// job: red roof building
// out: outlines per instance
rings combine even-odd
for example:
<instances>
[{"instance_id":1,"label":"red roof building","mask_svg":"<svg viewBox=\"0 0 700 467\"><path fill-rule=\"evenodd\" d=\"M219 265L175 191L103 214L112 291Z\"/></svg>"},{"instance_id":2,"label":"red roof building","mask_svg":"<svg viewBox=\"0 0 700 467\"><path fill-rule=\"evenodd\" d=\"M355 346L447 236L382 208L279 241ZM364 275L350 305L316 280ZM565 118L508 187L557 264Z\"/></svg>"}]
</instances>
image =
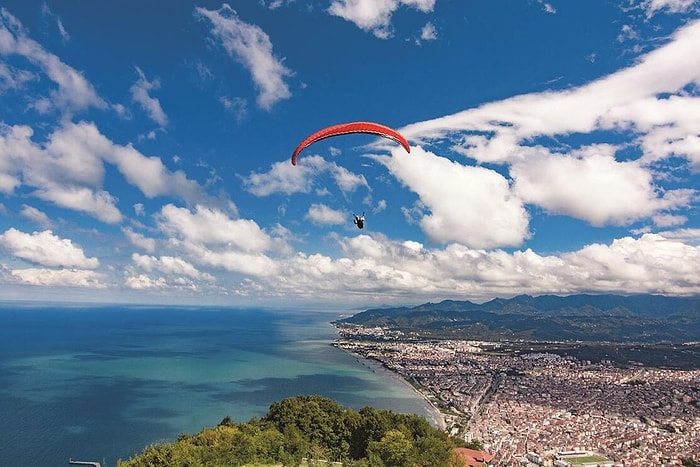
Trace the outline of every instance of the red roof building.
<instances>
[{"instance_id":1,"label":"red roof building","mask_svg":"<svg viewBox=\"0 0 700 467\"><path fill-rule=\"evenodd\" d=\"M491 465L490 463L494 456L485 452L480 451L466 448L455 448L455 452L463 459L465 460L468 467L482 467Z\"/></svg>"}]
</instances>

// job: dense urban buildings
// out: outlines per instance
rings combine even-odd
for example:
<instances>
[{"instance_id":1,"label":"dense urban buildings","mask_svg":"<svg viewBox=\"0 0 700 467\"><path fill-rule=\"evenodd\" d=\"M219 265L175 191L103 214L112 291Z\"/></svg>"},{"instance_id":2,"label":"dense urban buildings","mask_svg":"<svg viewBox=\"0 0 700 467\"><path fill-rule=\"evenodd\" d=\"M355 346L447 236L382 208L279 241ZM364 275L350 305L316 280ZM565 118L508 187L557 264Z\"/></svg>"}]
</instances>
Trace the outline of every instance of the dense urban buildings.
<instances>
[{"instance_id":1,"label":"dense urban buildings","mask_svg":"<svg viewBox=\"0 0 700 467\"><path fill-rule=\"evenodd\" d=\"M386 335L382 329L342 325L337 346L363 357L377 361L409 381L442 411L446 430L469 441L478 440L493 457L494 465L566 465L565 454L575 452L593 454L611 461L599 465L635 466L673 466L700 459L700 370L681 370L653 368L633 364L620 366L609 361L591 362L545 352L501 352L498 344L459 340L413 341Z\"/></svg>"}]
</instances>

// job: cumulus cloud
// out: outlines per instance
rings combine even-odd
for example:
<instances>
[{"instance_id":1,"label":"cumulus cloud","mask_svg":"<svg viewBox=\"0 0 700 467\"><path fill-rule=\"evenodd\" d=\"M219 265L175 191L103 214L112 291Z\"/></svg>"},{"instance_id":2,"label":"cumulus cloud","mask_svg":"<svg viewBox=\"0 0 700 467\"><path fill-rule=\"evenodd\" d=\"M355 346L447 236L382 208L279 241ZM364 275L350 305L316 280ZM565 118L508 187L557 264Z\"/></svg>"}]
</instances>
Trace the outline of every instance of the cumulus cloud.
<instances>
[{"instance_id":1,"label":"cumulus cloud","mask_svg":"<svg viewBox=\"0 0 700 467\"><path fill-rule=\"evenodd\" d=\"M147 113L152 120L162 127L166 126L168 122L168 118L162 108L159 100L149 95L149 91L160 89L160 80L149 81L142 70L138 67L136 67L138 78L137 82L131 86L130 90L133 101L139 104Z\"/></svg>"},{"instance_id":2,"label":"cumulus cloud","mask_svg":"<svg viewBox=\"0 0 700 467\"><path fill-rule=\"evenodd\" d=\"M339 189L345 193L350 193L362 186L369 187L367 181L363 175L355 174L333 162L329 162L319 156L308 156L299 159L296 167L287 161L274 163L269 171L264 173L252 173L243 179L244 189L257 196L266 196L276 193L290 194L295 193L309 193L320 175L327 173L332 177Z\"/></svg>"},{"instance_id":3,"label":"cumulus cloud","mask_svg":"<svg viewBox=\"0 0 700 467\"><path fill-rule=\"evenodd\" d=\"M169 256L156 257L134 253L131 258L135 265L149 272L155 270L168 275L184 276L192 279L203 280L209 282L215 282L215 278L210 274L201 272L190 263L180 258Z\"/></svg>"},{"instance_id":4,"label":"cumulus cloud","mask_svg":"<svg viewBox=\"0 0 700 467\"><path fill-rule=\"evenodd\" d=\"M72 243L71 239L62 239L55 235L49 230L28 234L11 227L0 236L0 244L10 255L42 266L53 267L96 269L99 265L99 259L86 257L82 249Z\"/></svg>"},{"instance_id":5,"label":"cumulus cloud","mask_svg":"<svg viewBox=\"0 0 700 467\"><path fill-rule=\"evenodd\" d=\"M419 147L414 147L411 154L396 150L391 157L381 156L377 157L403 184L409 187L419 195L422 206L429 212L422 217L420 225L429 237L436 242L447 243L456 241L472 246L484 248L507 245L517 246L529 237L528 228L529 217L521 199L512 193L507 179L495 171L486 168L464 165L426 151Z\"/></svg>"},{"instance_id":6,"label":"cumulus cloud","mask_svg":"<svg viewBox=\"0 0 700 467\"><path fill-rule=\"evenodd\" d=\"M63 269L59 270L53 269L37 268L14 269L10 273L22 283L29 285L51 287L79 287L95 289L101 289L106 287L102 275L94 271L89 270Z\"/></svg>"},{"instance_id":7,"label":"cumulus cloud","mask_svg":"<svg viewBox=\"0 0 700 467\"><path fill-rule=\"evenodd\" d=\"M341 211L333 209L323 204L312 204L310 207L305 217L315 224L320 225L341 225L347 221L347 217L345 213Z\"/></svg>"},{"instance_id":8,"label":"cumulus cloud","mask_svg":"<svg viewBox=\"0 0 700 467\"><path fill-rule=\"evenodd\" d=\"M35 108L43 112L47 112L53 109L70 113L94 107L102 109L107 108L107 104L97 93L92 85L85 79L81 73L63 62L55 55L45 50L39 43L28 37L27 31L18 19L8 12L5 8L0 8L0 55L5 56L17 55L24 58L44 73L57 87L50 92L50 95L37 98Z\"/></svg>"},{"instance_id":9,"label":"cumulus cloud","mask_svg":"<svg viewBox=\"0 0 700 467\"><path fill-rule=\"evenodd\" d=\"M289 252L284 238L272 236L259 227L255 220L233 219L220 210L198 206L193 210L178 207L169 204L163 207L158 217L158 225L160 230L169 237L169 246L182 253L193 264L221 269L231 272L260 276L274 275L279 272L278 265L268 254L274 252Z\"/></svg>"},{"instance_id":10,"label":"cumulus cloud","mask_svg":"<svg viewBox=\"0 0 700 467\"><path fill-rule=\"evenodd\" d=\"M252 220L238 219L232 219L221 210L197 205L194 211L169 204L162 207L159 217L159 225L161 230L167 234L180 238L193 243L211 245L230 245L242 250L253 252L261 252L270 248L271 241L268 235Z\"/></svg>"},{"instance_id":11,"label":"cumulus cloud","mask_svg":"<svg viewBox=\"0 0 700 467\"><path fill-rule=\"evenodd\" d=\"M105 162L114 165L130 184L134 185L148 198L159 196L175 196L193 204L201 202L218 203L207 196L203 188L195 181L188 179L182 171L170 171L158 156L147 157L130 145L123 146L114 143L101 133L93 123L82 122L77 124L67 123L50 134L44 144L33 142L33 130L26 126L0 126L0 190L11 195L22 183L34 189L33 195L62 207L87 213L106 223L119 223L123 217L116 205L117 199L102 188L105 172ZM235 205L228 208L235 210Z\"/></svg>"},{"instance_id":12,"label":"cumulus cloud","mask_svg":"<svg viewBox=\"0 0 700 467\"><path fill-rule=\"evenodd\" d=\"M435 0L334 0L331 4L327 11L331 15L340 17L355 24L359 28L373 33L376 37L384 39L391 37L391 18L394 12L402 5L408 6L416 9L424 13L432 12L435 4Z\"/></svg>"},{"instance_id":13,"label":"cumulus cloud","mask_svg":"<svg viewBox=\"0 0 700 467\"><path fill-rule=\"evenodd\" d=\"M224 48L230 56L243 65L250 73L254 83L259 91L257 102L262 109L270 110L278 101L290 98L291 93L287 84L284 79L293 75L292 71L283 64L281 60L274 56L272 43L268 35L258 26L242 21L234 10L228 4L223 4L219 10L209 10L199 7L195 9L196 14L210 20L213 26L211 32L213 36L220 40Z\"/></svg>"},{"instance_id":14,"label":"cumulus cloud","mask_svg":"<svg viewBox=\"0 0 700 467\"><path fill-rule=\"evenodd\" d=\"M130 276L125 279L125 285L129 288L136 290L163 289L167 288L168 284L164 277L160 277L153 279L145 274L140 274L136 276Z\"/></svg>"},{"instance_id":15,"label":"cumulus cloud","mask_svg":"<svg viewBox=\"0 0 700 467\"><path fill-rule=\"evenodd\" d=\"M634 220L651 216L656 212L688 204L692 198L693 190L675 190L665 194L659 194L653 183L652 173L637 161L618 162L615 158L615 147L608 145L590 146L580 151L575 150L566 155L552 155L541 148L527 152L522 161L513 164L510 172L515 181L514 190L525 202L537 205L554 214L563 214L585 220L595 226L608 224L625 225Z\"/></svg>"},{"instance_id":16,"label":"cumulus cloud","mask_svg":"<svg viewBox=\"0 0 700 467\"><path fill-rule=\"evenodd\" d=\"M130 228L126 227L122 229L123 233L130 242L132 244L150 253L154 252L156 248L156 243L155 239L146 237Z\"/></svg>"},{"instance_id":17,"label":"cumulus cloud","mask_svg":"<svg viewBox=\"0 0 700 467\"><path fill-rule=\"evenodd\" d=\"M62 207L80 212L85 212L106 223L119 223L122 219L122 214L116 206L117 199L109 193L103 190L77 186L49 182L44 185L36 189L33 194L38 197Z\"/></svg>"},{"instance_id":18,"label":"cumulus cloud","mask_svg":"<svg viewBox=\"0 0 700 467\"><path fill-rule=\"evenodd\" d=\"M518 96L436 119L413 124L399 130L410 140L429 147L431 143L448 143L451 149L438 155L428 153L418 162L397 152L391 159L383 159L390 171L419 196L429 211L420 221L422 227L435 241L463 241L466 245L489 247L516 245L527 237L527 216L522 207L524 203L540 207L548 212L576 217L597 226L609 224L622 225L643 220L660 220L693 203L698 197L697 188L685 179L665 187L664 161L671 157L688 160L687 169L697 172L700 162L700 138L697 133L700 100L692 91L700 80L700 56L694 52L700 47L700 21L694 21L678 30L666 44L640 58L636 64L586 85L557 92L544 92ZM491 190L507 220L484 217L480 227L483 238L474 237L462 217L474 221L471 204L457 205L453 196L464 197L464 183L475 183L484 189L465 199L477 201ZM624 145L605 140L608 130L628 134L630 142ZM497 172L469 165L469 160L501 169ZM590 135L578 144L568 139L571 135ZM446 161L447 154L465 157L464 162ZM549 148L536 144L537 139L558 143ZM429 185L441 173L444 178L438 187ZM412 164L423 164L419 176ZM457 236L456 227L467 233ZM442 193L429 199L429 192ZM489 179L495 184L486 188Z\"/></svg>"},{"instance_id":19,"label":"cumulus cloud","mask_svg":"<svg viewBox=\"0 0 700 467\"><path fill-rule=\"evenodd\" d=\"M271 257L263 252L250 251L238 249L231 245L208 246L191 242L183 242L179 247L183 249L192 261L198 264L224 270L230 272L239 273L254 277L259 277L274 276L280 273L279 264Z\"/></svg>"},{"instance_id":20,"label":"cumulus cloud","mask_svg":"<svg viewBox=\"0 0 700 467\"><path fill-rule=\"evenodd\" d=\"M265 295L348 301L356 299L364 303L391 300L412 301L451 298L489 299L495 296L512 296L520 293L539 294L549 293L566 294L585 292L598 293L651 293L692 295L700 292L700 279L696 272L700 266L700 246L693 246L675 239L653 234L617 239L608 244L593 244L572 252L555 255L540 255L530 249L513 251L474 249L454 242L443 248L429 248L418 242L392 240L377 234L340 238L339 243L344 256L337 258L319 254L299 254L278 260L278 269L285 272L282 276L261 276L241 284L240 288Z\"/></svg>"},{"instance_id":21,"label":"cumulus cloud","mask_svg":"<svg viewBox=\"0 0 700 467\"><path fill-rule=\"evenodd\" d=\"M700 228L681 228L681 229L665 231L660 232L658 235L668 239L675 240L691 245L700 246Z\"/></svg>"}]
</instances>

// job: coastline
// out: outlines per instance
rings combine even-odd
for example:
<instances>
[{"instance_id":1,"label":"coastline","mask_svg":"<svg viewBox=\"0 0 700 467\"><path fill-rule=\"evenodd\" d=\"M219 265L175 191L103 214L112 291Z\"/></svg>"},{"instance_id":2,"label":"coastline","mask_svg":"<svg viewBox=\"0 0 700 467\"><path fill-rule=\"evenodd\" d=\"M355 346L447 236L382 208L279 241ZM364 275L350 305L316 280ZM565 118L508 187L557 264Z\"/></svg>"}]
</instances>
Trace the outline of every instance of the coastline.
<instances>
[{"instance_id":1,"label":"coastline","mask_svg":"<svg viewBox=\"0 0 700 467\"><path fill-rule=\"evenodd\" d=\"M382 363L346 349L337 345L333 346L356 358L360 362L375 372L379 371L384 373L389 377L409 388L423 399L426 404L428 414L427 418L429 423L434 427L442 431L447 430L447 425L445 417L441 411L430 399L426 393L422 391L405 378L399 373L388 368Z\"/></svg>"}]
</instances>

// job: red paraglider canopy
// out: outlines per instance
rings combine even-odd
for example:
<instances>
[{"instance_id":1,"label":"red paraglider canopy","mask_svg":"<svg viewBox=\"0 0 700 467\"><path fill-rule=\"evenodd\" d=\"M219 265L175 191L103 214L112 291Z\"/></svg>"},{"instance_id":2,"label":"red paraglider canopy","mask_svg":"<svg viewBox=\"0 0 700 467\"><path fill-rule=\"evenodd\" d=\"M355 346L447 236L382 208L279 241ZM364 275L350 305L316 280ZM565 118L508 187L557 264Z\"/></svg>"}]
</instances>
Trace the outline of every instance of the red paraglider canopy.
<instances>
[{"instance_id":1,"label":"red paraglider canopy","mask_svg":"<svg viewBox=\"0 0 700 467\"><path fill-rule=\"evenodd\" d=\"M322 129L312 134L302 141L296 148L293 153L291 161L294 166L300 152L310 145L325 138L354 133L365 133L379 135L393 140L401 144L409 154L410 148L408 141L399 133L391 128L377 123L369 122L352 122L330 126Z\"/></svg>"}]
</instances>

